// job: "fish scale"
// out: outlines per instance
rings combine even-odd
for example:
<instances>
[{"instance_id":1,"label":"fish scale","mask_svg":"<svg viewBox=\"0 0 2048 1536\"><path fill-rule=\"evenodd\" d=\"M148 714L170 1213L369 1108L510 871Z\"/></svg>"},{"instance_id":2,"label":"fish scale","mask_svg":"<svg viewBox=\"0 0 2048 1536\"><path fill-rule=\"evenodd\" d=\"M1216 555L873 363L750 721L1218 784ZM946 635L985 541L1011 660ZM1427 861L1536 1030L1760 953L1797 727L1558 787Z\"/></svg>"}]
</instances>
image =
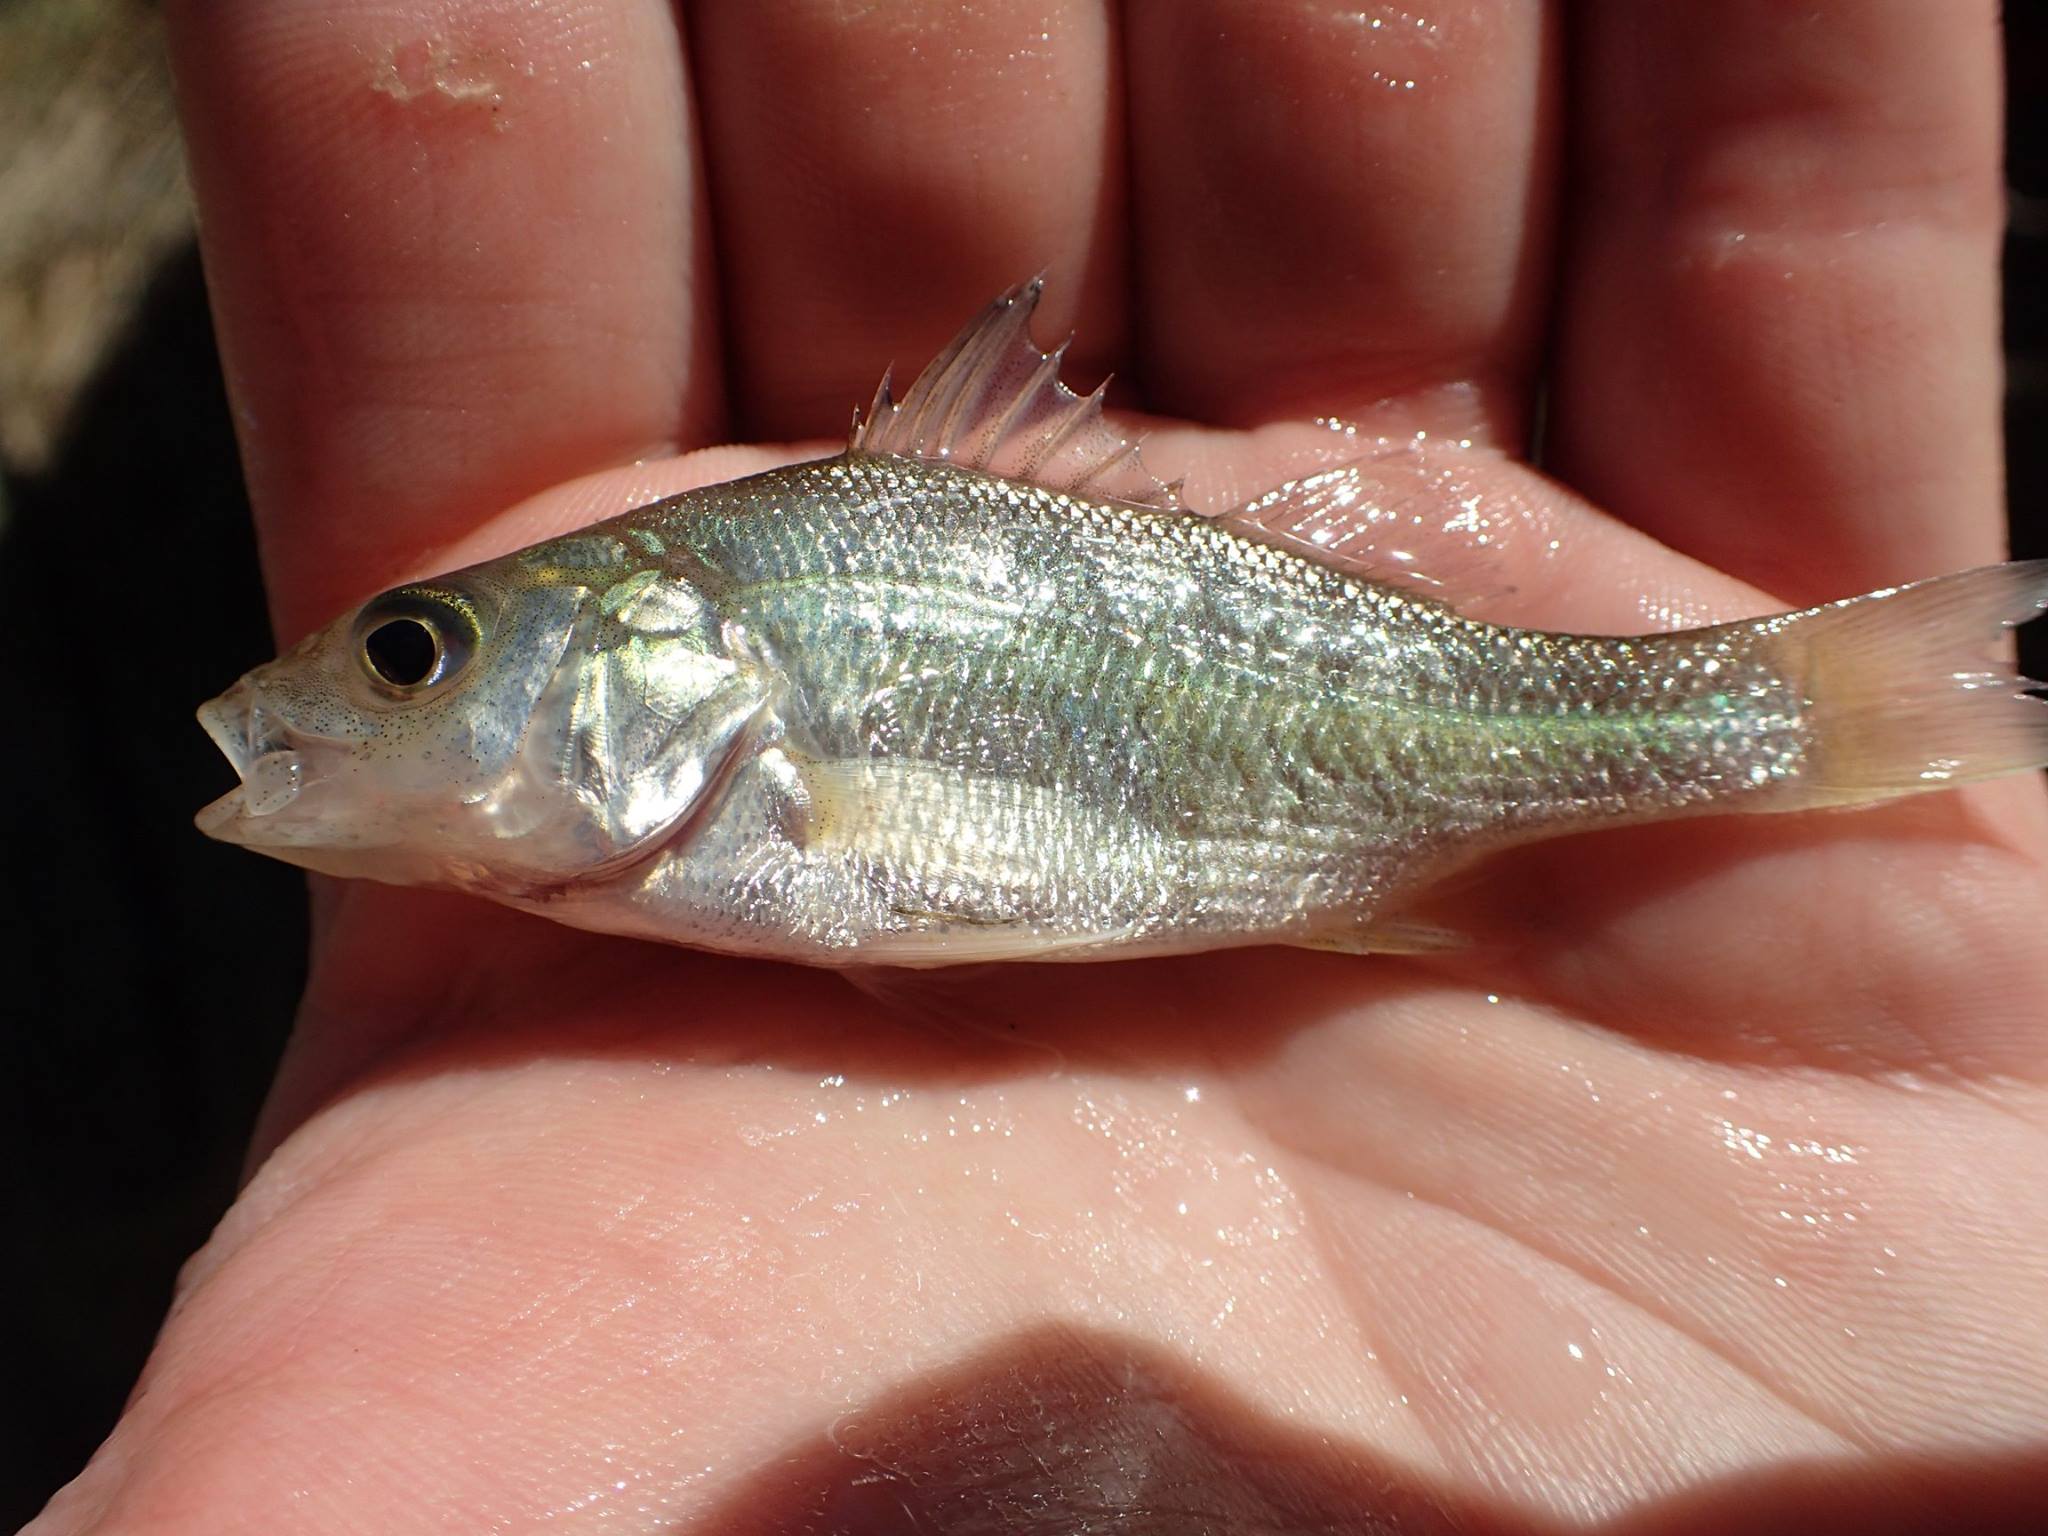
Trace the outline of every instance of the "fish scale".
<instances>
[{"instance_id":1,"label":"fish scale","mask_svg":"<svg viewBox=\"0 0 2048 1536\"><path fill-rule=\"evenodd\" d=\"M1434 857L1455 856L1454 835L1484 838L1588 813L1656 815L1697 797L1726 776L1705 724L1685 711L1699 693L1647 688L1642 643L1566 637L1524 647L1494 628L1238 540L1201 521L1011 487L972 470L845 459L785 471L774 500L695 496L663 529L719 575L726 613L743 628L758 627L799 700L829 700L824 710L793 709L783 723L806 752L832 759L863 758L875 744L856 724L877 695L894 694L902 728L888 752L981 777L1013 778L1145 819L1152 831L1183 837L1244 885L1243 900L1218 923L1265 918L1277 902L1264 877L1350 864L1342 899L1366 901L1426 845ZM1044 571L1051 596L1021 610L1000 594L996 620L960 579L1000 556L1005 568ZM1744 735L1742 757L1778 770L1797 744ZM920 622L880 625L871 610L885 581L909 594L894 610ZM990 718L1037 721L1028 741L989 736ZM1143 614L1149 633L1121 636L1117 620ZM905 711L902 679L925 677ZM1766 692L1783 685L1756 666L1750 673ZM1601 721L1591 738L1572 726L1577 716ZM1435 663L1418 669L1402 659L1420 649ZM771 541L753 536L762 521L778 527ZM1096 861L1112 880L1115 850ZM1509 773L1503 747L1520 747Z\"/></svg>"},{"instance_id":2,"label":"fish scale","mask_svg":"<svg viewBox=\"0 0 2048 1536\"><path fill-rule=\"evenodd\" d=\"M380 595L202 708L201 719L245 782L200 815L205 830L320 870L468 890L572 924L704 947L829 964L1095 958L1273 941L1358 951L1434 944L1402 912L1433 881L1491 850L1584 827L1720 812L1854 805L2034 767L2048 759L2048 717L2010 668L1973 653L2048 599L2048 568L2036 562L1964 573L1801 612L1667 635L1601 638L1510 629L1459 614L1408 562L1378 552L1370 461L1324 469L1212 519L1191 515L1029 340L1033 286L1000 299L896 401L885 384L843 455L688 492L556 540Z\"/></svg>"}]
</instances>

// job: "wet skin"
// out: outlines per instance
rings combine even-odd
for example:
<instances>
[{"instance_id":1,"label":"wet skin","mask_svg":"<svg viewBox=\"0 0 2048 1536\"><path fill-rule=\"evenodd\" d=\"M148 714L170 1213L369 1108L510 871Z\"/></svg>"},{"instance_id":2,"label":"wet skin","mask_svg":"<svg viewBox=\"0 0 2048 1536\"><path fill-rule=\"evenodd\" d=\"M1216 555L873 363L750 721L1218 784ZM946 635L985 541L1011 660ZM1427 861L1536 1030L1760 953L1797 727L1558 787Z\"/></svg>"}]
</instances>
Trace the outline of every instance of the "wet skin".
<instances>
[{"instance_id":1,"label":"wet skin","mask_svg":"<svg viewBox=\"0 0 2048 1536\"><path fill-rule=\"evenodd\" d=\"M1736 1524L1791 1505L1873 1525L1967 1495L2017 1511L2040 1485L2048 1388L2048 1095L2043 1089L2048 827L2037 783L2017 782L1853 815L1675 825L1570 841L1500 861L1455 898L1475 947L1432 959L1251 952L1100 967L980 970L886 1002L833 976L594 938L453 896L322 884L314 979L240 1202L193 1264L128 1417L36 1531L673 1530L1058 1529L1084 1511L1145 1511L1153 1529L1322 1528L1434 1513L1474 1526ZM1150 461L1213 502L1256 488L1315 443L1314 416L1473 441L1455 477L1507 530L1490 615L1621 631L1814 601L1998 558L1996 42L1990 5L1843 4L1818 19L1779 6L1547 8L1470 0L1421 12L1236 0L1100 5L683 5L634 0L439 5L192 0L170 7L216 303L283 642L375 589L790 455L791 449L691 451L730 438L827 450L887 360L914 367L987 297L1046 263L1041 341L1077 329L1076 376L1114 366L1159 425ZM1552 482L1519 466L1542 373Z\"/></svg>"}]
</instances>

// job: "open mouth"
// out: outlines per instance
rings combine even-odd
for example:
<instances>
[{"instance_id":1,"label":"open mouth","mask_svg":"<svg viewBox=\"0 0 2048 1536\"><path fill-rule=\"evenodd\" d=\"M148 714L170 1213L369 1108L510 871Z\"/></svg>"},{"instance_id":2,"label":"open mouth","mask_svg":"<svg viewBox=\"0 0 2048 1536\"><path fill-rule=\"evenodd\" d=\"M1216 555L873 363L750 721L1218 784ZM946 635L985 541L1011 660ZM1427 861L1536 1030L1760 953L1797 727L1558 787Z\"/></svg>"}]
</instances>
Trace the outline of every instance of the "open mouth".
<instances>
[{"instance_id":1,"label":"open mouth","mask_svg":"<svg viewBox=\"0 0 2048 1536\"><path fill-rule=\"evenodd\" d=\"M272 816L291 804L305 784L305 766L299 750L290 743L284 723L262 709L254 687L244 678L225 693L201 706L196 715L200 724L234 769L240 782L226 794L200 810L195 822L208 835L235 840L233 829L240 822Z\"/></svg>"}]
</instances>

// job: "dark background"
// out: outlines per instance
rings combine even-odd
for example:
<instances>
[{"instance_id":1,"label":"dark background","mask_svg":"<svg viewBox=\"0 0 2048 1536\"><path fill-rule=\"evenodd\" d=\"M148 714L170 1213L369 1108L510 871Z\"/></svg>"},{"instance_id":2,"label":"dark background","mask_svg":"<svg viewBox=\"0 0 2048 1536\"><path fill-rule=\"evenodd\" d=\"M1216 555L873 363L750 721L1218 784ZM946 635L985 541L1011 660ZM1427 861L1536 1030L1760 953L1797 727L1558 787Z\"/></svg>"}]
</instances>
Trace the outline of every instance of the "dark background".
<instances>
[{"instance_id":1,"label":"dark background","mask_svg":"<svg viewBox=\"0 0 2048 1536\"><path fill-rule=\"evenodd\" d=\"M0 1229L9 1235L0 1370L15 1427L0 1439L0 1528L14 1529L81 1466L111 1424L151 1342L180 1262L202 1243L234 1191L242 1149L304 978L305 894L295 871L200 838L189 817L228 784L225 766L191 720L193 707L271 651L235 451L176 152L154 8L144 0L0 0L0 170L45 164L62 183L30 211L0 205L0 664L15 707L0 749L0 1015ZM2012 224L2007 246L2008 456L2017 553L2048 554L2048 8L2035 3L2008 15ZM2048 672L2048 637L2029 637L2032 674Z\"/></svg>"}]
</instances>

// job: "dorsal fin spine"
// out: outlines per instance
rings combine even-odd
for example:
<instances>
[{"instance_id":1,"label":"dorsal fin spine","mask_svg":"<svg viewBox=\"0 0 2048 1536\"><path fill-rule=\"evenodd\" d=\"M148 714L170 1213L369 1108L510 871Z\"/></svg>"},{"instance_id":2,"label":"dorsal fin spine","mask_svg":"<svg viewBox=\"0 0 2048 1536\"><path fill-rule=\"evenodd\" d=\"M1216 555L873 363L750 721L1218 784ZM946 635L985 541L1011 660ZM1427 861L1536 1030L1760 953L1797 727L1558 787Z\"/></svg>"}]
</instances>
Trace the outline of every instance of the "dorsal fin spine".
<instances>
[{"instance_id":1,"label":"dorsal fin spine","mask_svg":"<svg viewBox=\"0 0 2048 1536\"><path fill-rule=\"evenodd\" d=\"M1145 471L1137 443L1121 436L1102 416L1103 387L1079 397L1059 380L1060 366L1072 337L1048 354L1029 340L1029 322L1042 290L1042 277L1017 287L994 302L925 368L899 403L892 395L886 374L866 421L859 421L849 439L849 451L952 463L1065 491L1088 485L1095 495L1135 505L1177 510L1178 493Z\"/></svg>"},{"instance_id":2,"label":"dorsal fin spine","mask_svg":"<svg viewBox=\"0 0 2048 1536\"><path fill-rule=\"evenodd\" d=\"M1102 386L1084 398L1078 399L1057 424L1033 455L1031 469L1034 475L1040 465L1056 457L1059 450L1082 426L1099 417ZM1074 482L1070 480L1061 485L1061 489L1070 489ZM1127 442L1122 449L1127 450L1130 446Z\"/></svg>"},{"instance_id":3,"label":"dorsal fin spine","mask_svg":"<svg viewBox=\"0 0 2048 1536\"><path fill-rule=\"evenodd\" d=\"M1078 492L1104 473L1128 460L1138 452L1138 445L1133 442L1127 444L1124 449L1111 458L1105 460L1091 468L1079 478L1071 483L1070 489Z\"/></svg>"},{"instance_id":4,"label":"dorsal fin spine","mask_svg":"<svg viewBox=\"0 0 2048 1536\"><path fill-rule=\"evenodd\" d=\"M977 455L977 467L985 467L993 458L997 447L1010 438L1025 410L1049 383L1056 384L1058 361L1056 356L1044 353L1032 371L1025 386L1017 391L1002 415L985 435L982 448Z\"/></svg>"},{"instance_id":5,"label":"dorsal fin spine","mask_svg":"<svg viewBox=\"0 0 2048 1536\"><path fill-rule=\"evenodd\" d=\"M962 417L972 405L977 405L990 377L1001 364L1003 358L993 349L986 349L986 355L977 359L941 425L940 441L950 444L955 440L955 433L960 429Z\"/></svg>"}]
</instances>

